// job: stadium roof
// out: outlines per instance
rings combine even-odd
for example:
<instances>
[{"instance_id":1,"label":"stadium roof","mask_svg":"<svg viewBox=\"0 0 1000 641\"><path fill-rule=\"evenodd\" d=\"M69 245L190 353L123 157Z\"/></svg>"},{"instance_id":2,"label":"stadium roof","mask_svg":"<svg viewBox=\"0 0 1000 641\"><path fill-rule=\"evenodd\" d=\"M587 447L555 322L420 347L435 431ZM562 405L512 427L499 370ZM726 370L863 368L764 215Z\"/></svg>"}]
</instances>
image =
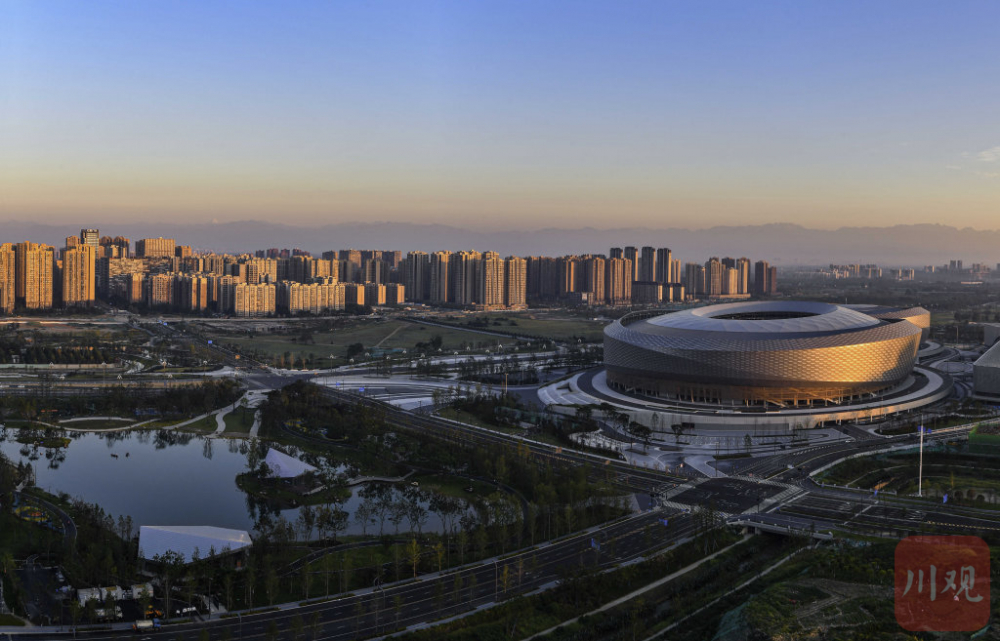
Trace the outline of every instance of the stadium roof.
<instances>
[{"instance_id":1,"label":"stadium roof","mask_svg":"<svg viewBox=\"0 0 1000 641\"><path fill-rule=\"evenodd\" d=\"M265 463L271 471L272 475L279 478L294 478L300 476L305 473L315 471L315 467L277 450L272 448L268 452L265 458Z\"/></svg>"},{"instance_id":2,"label":"stadium roof","mask_svg":"<svg viewBox=\"0 0 1000 641\"><path fill-rule=\"evenodd\" d=\"M139 536L139 549L141 558L151 560L158 555L162 555L171 550L181 555L185 563L190 562L195 551L197 549L201 558L207 558L213 549L217 555L243 548L253 544L249 533L243 530L228 529L209 526L141 526Z\"/></svg>"},{"instance_id":3,"label":"stadium roof","mask_svg":"<svg viewBox=\"0 0 1000 641\"><path fill-rule=\"evenodd\" d=\"M767 302L750 302L713 305L666 314L648 320L648 325L671 329L710 332L779 334L794 333L816 333L835 332L877 326L881 321L863 312L832 304L812 302L791 301ZM792 317L758 318L733 318L733 316L747 316L772 314L779 315L786 312Z\"/></svg>"}]
</instances>

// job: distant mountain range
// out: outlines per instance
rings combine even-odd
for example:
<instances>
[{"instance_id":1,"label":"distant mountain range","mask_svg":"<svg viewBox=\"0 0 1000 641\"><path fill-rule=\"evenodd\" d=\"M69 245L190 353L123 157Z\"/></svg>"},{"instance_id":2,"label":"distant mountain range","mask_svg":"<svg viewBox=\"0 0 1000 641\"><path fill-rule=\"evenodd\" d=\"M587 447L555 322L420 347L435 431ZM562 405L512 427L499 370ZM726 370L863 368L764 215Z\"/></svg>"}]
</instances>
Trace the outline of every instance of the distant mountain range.
<instances>
[{"instance_id":1,"label":"distant mountain range","mask_svg":"<svg viewBox=\"0 0 1000 641\"><path fill-rule=\"evenodd\" d=\"M101 225L90 222L84 226L99 228L102 235L123 235L133 239L161 236L172 237L199 250L222 252L241 252L274 247L301 248L317 254L330 249L367 248L432 251L469 249L497 251L504 255L558 255L608 252L609 246L641 246L670 247L681 261L703 261L712 256L746 256L754 260L764 259L778 265L822 265L832 263L876 263L883 266L919 266L944 263L952 259L996 265L1000 260L1000 230L961 229L942 225L900 225L888 227L846 227L834 230L816 230L793 224L723 226L697 230L668 228L566 229L553 228L527 231L484 232L444 225L385 222L336 223L315 227L301 227L258 221L199 224L139 221L121 224ZM66 236L80 233L75 227L15 221L1 224L0 242L36 241L62 247Z\"/></svg>"}]
</instances>

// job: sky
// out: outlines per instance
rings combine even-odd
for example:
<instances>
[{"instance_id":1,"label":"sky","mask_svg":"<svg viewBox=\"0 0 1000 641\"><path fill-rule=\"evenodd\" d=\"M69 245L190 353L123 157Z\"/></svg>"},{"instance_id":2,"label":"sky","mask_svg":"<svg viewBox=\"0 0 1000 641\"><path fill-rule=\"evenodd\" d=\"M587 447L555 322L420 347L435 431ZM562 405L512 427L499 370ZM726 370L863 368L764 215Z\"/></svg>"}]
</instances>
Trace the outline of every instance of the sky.
<instances>
[{"instance_id":1,"label":"sky","mask_svg":"<svg viewBox=\"0 0 1000 641\"><path fill-rule=\"evenodd\" d=\"M792 222L824 230L843 226L936 223L985 229L1000 228L1000 8L996 1L734 2L515 1L216 2L0 0L0 221L42 220L79 226L156 219L193 223L262 220L307 226L348 221L439 223L480 230L639 226L656 228Z\"/></svg>"}]
</instances>

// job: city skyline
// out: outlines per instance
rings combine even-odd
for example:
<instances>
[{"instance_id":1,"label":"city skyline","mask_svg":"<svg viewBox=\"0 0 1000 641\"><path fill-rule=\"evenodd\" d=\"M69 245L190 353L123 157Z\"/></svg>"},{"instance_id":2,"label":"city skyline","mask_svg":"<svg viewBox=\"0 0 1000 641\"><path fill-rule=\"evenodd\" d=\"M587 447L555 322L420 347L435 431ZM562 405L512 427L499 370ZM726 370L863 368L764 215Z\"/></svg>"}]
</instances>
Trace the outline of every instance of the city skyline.
<instances>
[{"instance_id":1,"label":"city skyline","mask_svg":"<svg viewBox=\"0 0 1000 641\"><path fill-rule=\"evenodd\" d=\"M11 3L0 28L0 56L5 95L0 135L0 220L94 221L103 224L163 218L181 222L279 220L305 226L360 220L433 223L497 230L619 225L656 228L794 222L825 230L852 225L948 222L962 227L992 228L998 197L1000 142L995 136L997 88L983 79L997 76L994 33L1000 7L985 3L951 6L781 3L693 5L566 3L411 3L260 5L251 8L225 3L162 6L107 2L85 7L74 3Z\"/></svg>"}]
</instances>

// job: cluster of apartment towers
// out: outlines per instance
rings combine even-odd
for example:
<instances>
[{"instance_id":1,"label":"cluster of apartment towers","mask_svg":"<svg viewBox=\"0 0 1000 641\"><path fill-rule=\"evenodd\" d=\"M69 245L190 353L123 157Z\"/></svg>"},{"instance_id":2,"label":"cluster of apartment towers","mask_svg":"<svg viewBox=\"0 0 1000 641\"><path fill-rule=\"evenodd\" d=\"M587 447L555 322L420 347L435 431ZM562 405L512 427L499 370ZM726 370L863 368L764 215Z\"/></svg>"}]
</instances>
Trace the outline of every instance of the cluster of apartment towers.
<instances>
[{"instance_id":1,"label":"cluster of apartment towers","mask_svg":"<svg viewBox=\"0 0 1000 641\"><path fill-rule=\"evenodd\" d=\"M687 263L682 267L667 248L612 248L608 257L597 255L550 257L501 257L497 252L408 252L354 249L324 252L319 259L302 250L270 249L242 255L194 254L189 246L177 245L173 238L137 239L133 255L129 238L100 236L97 229L82 229L79 237L70 236L61 250L30 242L0 245L0 311L10 313L17 307L28 310L91 305L98 299L152 308L197 312L208 310L245 317L264 316L276 313L321 313L357 307L422 303L480 309L523 309L529 301L585 305L653 304L703 298L737 298L776 293L776 272L765 260L756 262L752 282L750 259L712 258L705 263Z\"/></svg>"},{"instance_id":2,"label":"cluster of apartment towers","mask_svg":"<svg viewBox=\"0 0 1000 641\"><path fill-rule=\"evenodd\" d=\"M736 299L776 293L777 283L776 270L765 261L757 261L751 278L751 261L746 258L711 258L705 263L687 263L682 266L669 248L611 248L609 255L507 257L502 261L496 253L460 252L410 252L401 262L401 282L406 286L407 300L442 305L448 304L481 308L516 308L528 302L560 302L577 305L651 305L702 298Z\"/></svg>"}]
</instances>

